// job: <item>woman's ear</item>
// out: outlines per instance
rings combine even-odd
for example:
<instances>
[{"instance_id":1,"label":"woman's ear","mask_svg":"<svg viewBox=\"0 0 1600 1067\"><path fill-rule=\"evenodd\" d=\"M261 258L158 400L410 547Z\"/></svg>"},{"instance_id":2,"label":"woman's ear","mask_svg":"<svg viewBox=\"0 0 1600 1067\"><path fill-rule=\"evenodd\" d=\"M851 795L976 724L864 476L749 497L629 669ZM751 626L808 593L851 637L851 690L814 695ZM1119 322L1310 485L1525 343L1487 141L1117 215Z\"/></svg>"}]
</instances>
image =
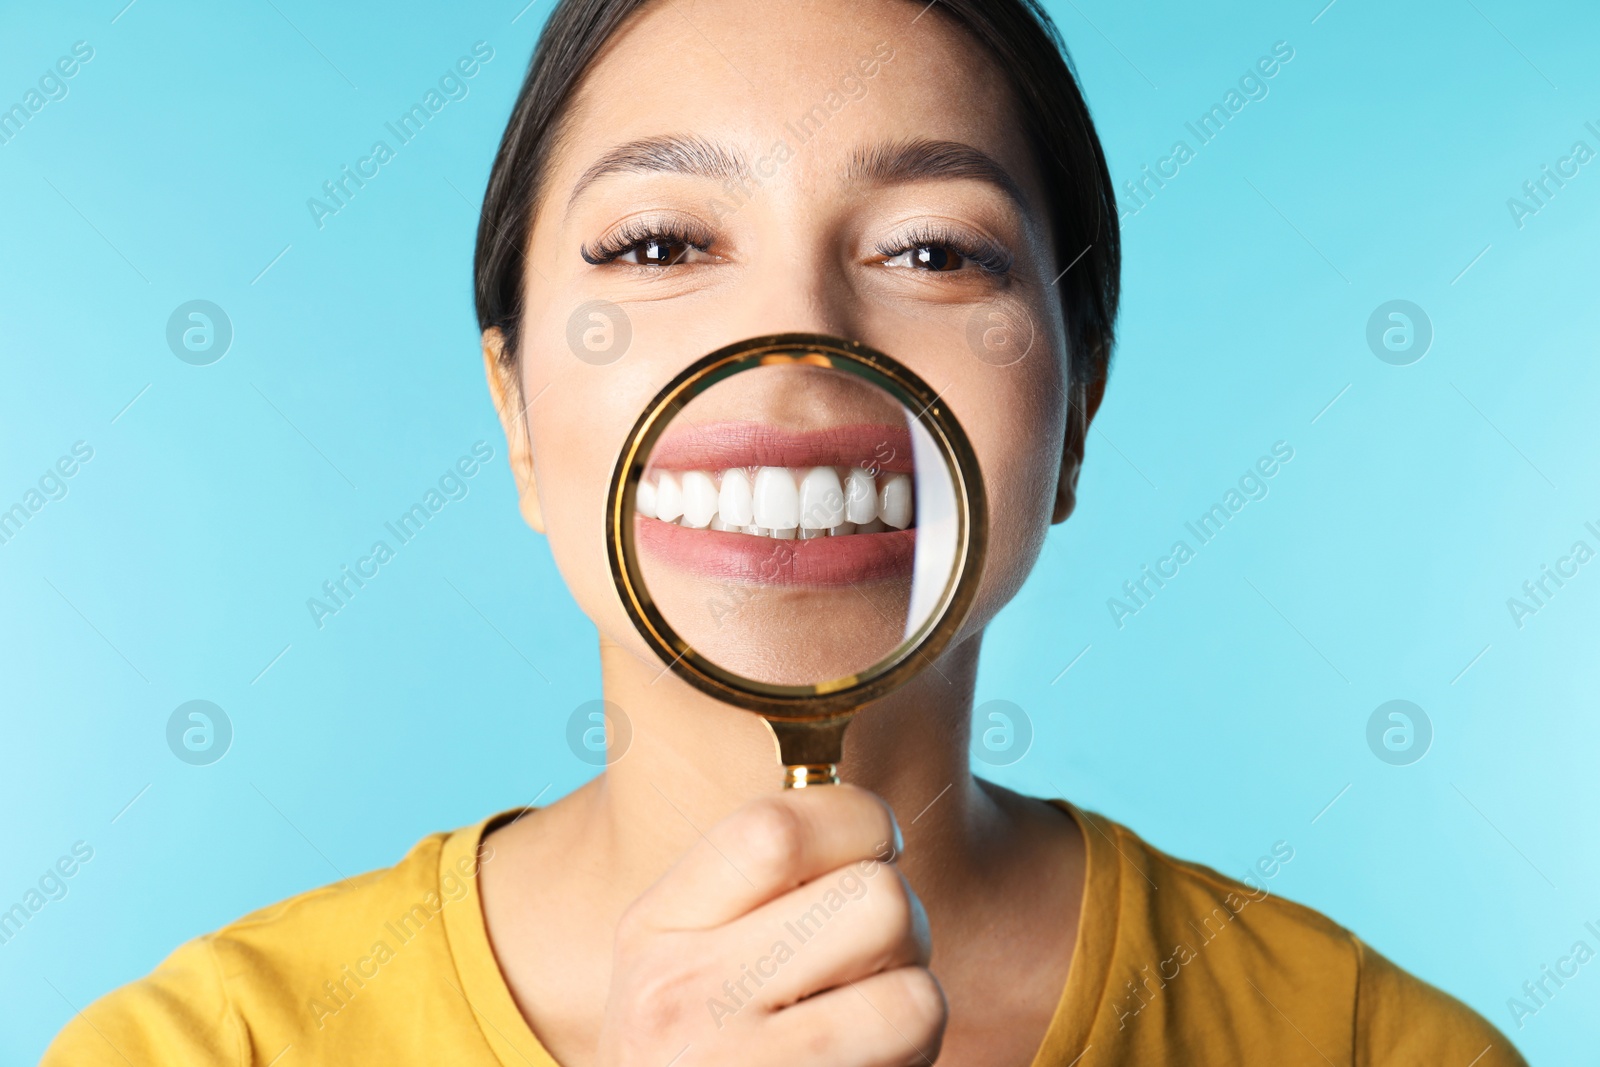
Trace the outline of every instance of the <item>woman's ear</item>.
<instances>
[{"instance_id":1,"label":"woman's ear","mask_svg":"<svg viewBox=\"0 0 1600 1067\"><path fill-rule=\"evenodd\" d=\"M1103 398L1106 379L1102 376L1090 382L1074 382L1068 390L1069 409L1060 470L1051 523L1062 523L1072 514L1076 503L1076 488L1084 456L1088 428Z\"/></svg>"},{"instance_id":2,"label":"woman's ear","mask_svg":"<svg viewBox=\"0 0 1600 1067\"><path fill-rule=\"evenodd\" d=\"M545 532L536 486L534 465L526 410L521 401L521 387L516 364L505 359L505 338L499 327L491 327L482 333L482 347L486 375L492 400L500 419L506 437L509 462L518 493L520 510L529 526L539 533Z\"/></svg>"}]
</instances>

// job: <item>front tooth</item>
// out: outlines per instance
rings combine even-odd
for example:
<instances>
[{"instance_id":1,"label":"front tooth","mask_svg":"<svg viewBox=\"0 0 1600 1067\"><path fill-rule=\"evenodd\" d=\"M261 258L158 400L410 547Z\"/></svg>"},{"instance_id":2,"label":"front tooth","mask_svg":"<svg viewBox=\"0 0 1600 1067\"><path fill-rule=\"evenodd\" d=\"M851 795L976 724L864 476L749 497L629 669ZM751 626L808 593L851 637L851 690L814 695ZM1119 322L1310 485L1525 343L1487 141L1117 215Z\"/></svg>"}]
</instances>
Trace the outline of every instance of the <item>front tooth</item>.
<instances>
[{"instance_id":1,"label":"front tooth","mask_svg":"<svg viewBox=\"0 0 1600 1067\"><path fill-rule=\"evenodd\" d=\"M872 521L858 525L855 531L858 534L871 534L882 533L888 529L887 525L880 519L874 519Z\"/></svg>"},{"instance_id":2,"label":"front tooth","mask_svg":"<svg viewBox=\"0 0 1600 1067\"><path fill-rule=\"evenodd\" d=\"M737 526L724 522L719 516L711 520L709 527L712 531L727 532L743 532L743 527Z\"/></svg>"},{"instance_id":3,"label":"front tooth","mask_svg":"<svg viewBox=\"0 0 1600 1067\"><path fill-rule=\"evenodd\" d=\"M763 537L770 536L771 531L766 528L753 524L744 527L743 532L750 535Z\"/></svg>"},{"instance_id":4,"label":"front tooth","mask_svg":"<svg viewBox=\"0 0 1600 1067\"><path fill-rule=\"evenodd\" d=\"M683 513L683 501L680 485L676 477L670 473L664 471L659 474L656 492L656 518L669 522L675 522Z\"/></svg>"},{"instance_id":5,"label":"front tooth","mask_svg":"<svg viewBox=\"0 0 1600 1067\"><path fill-rule=\"evenodd\" d=\"M798 539L804 540L825 537L829 535L829 530L824 528L817 528L801 527L798 532Z\"/></svg>"},{"instance_id":6,"label":"front tooth","mask_svg":"<svg viewBox=\"0 0 1600 1067\"><path fill-rule=\"evenodd\" d=\"M733 526L746 526L754 524L752 494L750 479L743 468L731 468L723 473L721 487L718 498L718 509L722 521Z\"/></svg>"},{"instance_id":7,"label":"front tooth","mask_svg":"<svg viewBox=\"0 0 1600 1067\"><path fill-rule=\"evenodd\" d=\"M793 477L786 467L760 467L757 472L753 489L753 524L776 531L793 531L799 526L799 494Z\"/></svg>"},{"instance_id":8,"label":"front tooth","mask_svg":"<svg viewBox=\"0 0 1600 1067\"><path fill-rule=\"evenodd\" d=\"M809 469L805 474L799 488L799 505L803 528L826 529L845 521L845 502L843 490L837 474L831 466L820 466Z\"/></svg>"},{"instance_id":9,"label":"front tooth","mask_svg":"<svg viewBox=\"0 0 1600 1067\"><path fill-rule=\"evenodd\" d=\"M770 536L774 539L797 539L797 527L790 527L788 528L775 528L771 530Z\"/></svg>"},{"instance_id":10,"label":"front tooth","mask_svg":"<svg viewBox=\"0 0 1600 1067\"><path fill-rule=\"evenodd\" d=\"M656 486L652 483L641 479L637 487L636 500L636 511L643 516L650 518L657 518Z\"/></svg>"},{"instance_id":11,"label":"front tooth","mask_svg":"<svg viewBox=\"0 0 1600 1067\"><path fill-rule=\"evenodd\" d=\"M885 524L896 529L906 529L912 522L912 489L909 476L905 474L895 474L886 481L879 495L878 511L880 517Z\"/></svg>"},{"instance_id":12,"label":"front tooth","mask_svg":"<svg viewBox=\"0 0 1600 1067\"><path fill-rule=\"evenodd\" d=\"M877 517L878 505L876 486L872 475L858 467L852 467L845 483L846 507L845 520L858 524L872 521Z\"/></svg>"},{"instance_id":13,"label":"front tooth","mask_svg":"<svg viewBox=\"0 0 1600 1067\"><path fill-rule=\"evenodd\" d=\"M718 491L709 474L703 471L695 470L683 473L681 485L683 516L682 525L695 528L706 528L718 513Z\"/></svg>"},{"instance_id":14,"label":"front tooth","mask_svg":"<svg viewBox=\"0 0 1600 1067\"><path fill-rule=\"evenodd\" d=\"M829 531L830 536L840 536L849 535L855 533L857 528L855 523L845 522L833 527Z\"/></svg>"}]
</instances>

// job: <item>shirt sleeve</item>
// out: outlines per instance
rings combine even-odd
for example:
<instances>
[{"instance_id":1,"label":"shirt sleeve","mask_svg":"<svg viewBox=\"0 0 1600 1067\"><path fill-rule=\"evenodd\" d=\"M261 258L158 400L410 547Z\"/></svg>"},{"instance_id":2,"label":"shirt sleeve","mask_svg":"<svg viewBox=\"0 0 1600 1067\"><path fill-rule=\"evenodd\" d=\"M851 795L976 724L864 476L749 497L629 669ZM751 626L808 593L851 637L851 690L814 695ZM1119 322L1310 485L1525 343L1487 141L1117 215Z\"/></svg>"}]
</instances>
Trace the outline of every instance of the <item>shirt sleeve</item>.
<instances>
[{"instance_id":1,"label":"shirt sleeve","mask_svg":"<svg viewBox=\"0 0 1600 1067\"><path fill-rule=\"evenodd\" d=\"M44 1054L40 1067L129 1067L244 1067L248 1062L248 1044L243 1024L231 1004L210 937L201 937L178 948L149 975L109 993L76 1015L59 1034Z\"/></svg>"},{"instance_id":2,"label":"shirt sleeve","mask_svg":"<svg viewBox=\"0 0 1600 1067\"><path fill-rule=\"evenodd\" d=\"M1432 1067L1445 1062L1478 1067L1527 1067L1526 1061L1509 1040L1478 1013L1450 995L1404 971L1356 938L1359 969L1355 1021L1354 1061L1357 1067Z\"/></svg>"}]
</instances>

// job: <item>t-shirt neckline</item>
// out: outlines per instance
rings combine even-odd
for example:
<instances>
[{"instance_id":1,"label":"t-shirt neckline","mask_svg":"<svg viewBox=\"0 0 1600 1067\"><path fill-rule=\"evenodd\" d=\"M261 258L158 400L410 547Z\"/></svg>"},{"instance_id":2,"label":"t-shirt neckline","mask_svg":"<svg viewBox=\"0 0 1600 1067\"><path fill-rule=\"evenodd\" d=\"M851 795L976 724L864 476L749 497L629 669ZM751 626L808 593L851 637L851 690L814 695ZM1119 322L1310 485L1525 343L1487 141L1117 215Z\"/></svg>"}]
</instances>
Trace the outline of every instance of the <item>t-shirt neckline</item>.
<instances>
[{"instance_id":1,"label":"t-shirt neckline","mask_svg":"<svg viewBox=\"0 0 1600 1067\"><path fill-rule=\"evenodd\" d=\"M445 909L445 926L456 979L451 988L465 999L490 1050L503 1067L560 1067L532 1030L514 1000L489 940L474 861L487 834L537 809L519 808L504 811L448 835L441 849L438 878L471 868L466 899L470 907ZM1031 1067L1075 1063L1088 1049L1088 1039L1106 992L1121 915L1121 875L1118 849L1110 837L1118 828L1062 799L1048 801L1076 820L1085 844L1085 874L1073 957L1064 986Z\"/></svg>"}]
</instances>

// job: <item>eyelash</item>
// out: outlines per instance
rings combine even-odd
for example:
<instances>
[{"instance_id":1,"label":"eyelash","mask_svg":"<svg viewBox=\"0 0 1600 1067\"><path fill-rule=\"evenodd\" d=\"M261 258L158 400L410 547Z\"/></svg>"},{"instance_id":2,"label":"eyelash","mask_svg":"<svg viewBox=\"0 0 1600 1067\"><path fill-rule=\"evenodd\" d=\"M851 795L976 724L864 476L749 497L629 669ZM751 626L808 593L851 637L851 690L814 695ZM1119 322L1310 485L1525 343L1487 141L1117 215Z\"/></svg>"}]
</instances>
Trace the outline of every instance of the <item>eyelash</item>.
<instances>
[{"instance_id":1,"label":"eyelash","mask_svg":"<svg viewBox=\"0 0 1600 1067\"><path fill-rule=\"evenodd\" d=\"M633 219L601 238L593 249L587 246L580 247L581 257L590 265L604 265L647 243L681 244L705 253L712 244L712 236L704 230L681 222L666 222L659 220Z\"/></svg>"},{"instance_id":2,"label":"eyelash","mask_svg":"<svg viewBox=\"0 0 1600 1067\"><path fill-rule=\"evenodd\" d=\"M962 233L948 227L930 224L921 224L910 232L895 240L880 243L875 250L887 258L893 258L906 252L928 247L943 247L958 254L985 272L995 276L1004 276L1010 271L1013 261L1011 253L1001 245L991 240Z\"/></svg>"}]
</instances>

